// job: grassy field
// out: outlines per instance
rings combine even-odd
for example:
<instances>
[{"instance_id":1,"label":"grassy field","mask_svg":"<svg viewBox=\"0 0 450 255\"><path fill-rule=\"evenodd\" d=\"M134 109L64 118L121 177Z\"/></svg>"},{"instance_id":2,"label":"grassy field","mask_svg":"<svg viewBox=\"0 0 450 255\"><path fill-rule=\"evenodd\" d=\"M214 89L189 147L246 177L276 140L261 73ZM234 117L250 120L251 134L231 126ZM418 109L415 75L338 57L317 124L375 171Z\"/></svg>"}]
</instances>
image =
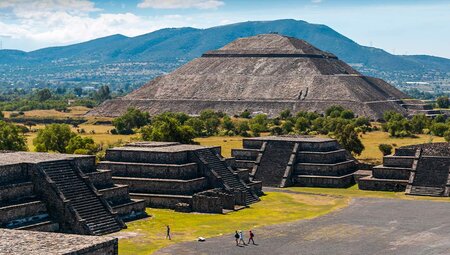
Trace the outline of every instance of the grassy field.
<instances>
[{"instance_id":1,"label":"grassy field","mask_svg":"<svg viewBox=\"0 0 450 255\"><path fill-rule=\"evenodd\" d=\"M90 110L89 108L81 106L75 106L73 107L69 107L70 112L62 112L54 110L55 109L49 110L37 110L25 111L24 113L24 117L42 117L51 118L49 117L56 118L70 118L83 117L84 114ZM6 111L4 112L5 116L9 118L11 113L10 111Z\"/></svg>"},{"instance_id":2,"label":"grassy field","mask_svg":"<svg viewBox=\"0 0 450 255\"><path fill-rule=\"evenodd\" d=\"M110 125L98 125L86 124L82 124L77 128L71 128L74 133L78 130L84 129L86 133L80 136L87 137L91 137L97 143L105 145L112 144L119 142L129 142L139 137L139 135L112 135L107 132L114 128ZM37 132L27 133L26 135L28 147L30 151L34 151L33 139L37 136ZM37 129L42 129L45 125L37 125L32 127L33 132L39 130Z\"/></svg>"},{"instance_id":3,"label":"grassy field","mask_svg":"<svg viewBox=\"0 0 450 255\"><path fill-rule=\"evenodd\" d=\"M268 192L267 195L262 197L262 201L253 205L249 208L242 210L222 215L218 214L178 213L171 210L159 209L147 209L148 214L152 215L152 217L145 219L128 223L128 228L115 235L119 237L119 254L126 254L134 255L145 254L150 254L159 249L178 242L193 241L201 236L206 238L216 236L225 235L229 235L231 241L235 230L248 230L267 225L289 222L304 219L309 219L317 217L345 207L349 204L350 199L344 197L322 196L307 194L292 194L273 192ZM171 241L165 239L165 227L168 223L171 227L173 238Z\"/></svg>"}]
</instances>

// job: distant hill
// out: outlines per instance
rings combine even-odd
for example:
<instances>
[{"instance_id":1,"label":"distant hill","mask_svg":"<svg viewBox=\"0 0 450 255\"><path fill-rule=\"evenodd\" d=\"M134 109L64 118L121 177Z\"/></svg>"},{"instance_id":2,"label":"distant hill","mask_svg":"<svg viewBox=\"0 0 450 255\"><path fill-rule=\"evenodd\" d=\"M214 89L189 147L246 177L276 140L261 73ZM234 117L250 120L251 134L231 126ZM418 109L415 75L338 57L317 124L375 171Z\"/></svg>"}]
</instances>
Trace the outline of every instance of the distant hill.
<instances>
[{"instance_id":1,"label":"distant hill","mask_svg":"<svg viewBox=\"0 0 450 255\"><path fill-rule=\"evenodd\" d=\"M116 75L127 76L120 81L127 81L127 77L132 80L145 81L162 72L167 72L188 61L199 56L206 51L219 48L240 37L246 37L264 33L274 32L306 40L320 49L333 53L346 62L354 65L359 71L371 75L386 72L391 73L400 72L413 74L419 72L450 72L450 59L429 56L414 56L392 55L383 50L371 47L362 46L325 25L310 24L304 21L290 20L278 20L274 21L264 21L246 22L204 29L186 28L170 28L161 30L135 37L128 37L121 35L114 35L82 43L61 47L52 47L29 52L10 50L0 50L0 71L11 73L10 80L16 74L13 70L19 70L20 77L27 77L31 79L103 81L108 79L95 79L106 75L99 66L122 63L137 62L158 63L154 66L143 67L135 74L142 76L138 79L134 79L129 72L130 67L124 68L119 67L115 69ZM93 68L98 68L95 75L86 71ZM153 69L153 73L145 73L145 68Z\"/></svg>"}]
</instances>

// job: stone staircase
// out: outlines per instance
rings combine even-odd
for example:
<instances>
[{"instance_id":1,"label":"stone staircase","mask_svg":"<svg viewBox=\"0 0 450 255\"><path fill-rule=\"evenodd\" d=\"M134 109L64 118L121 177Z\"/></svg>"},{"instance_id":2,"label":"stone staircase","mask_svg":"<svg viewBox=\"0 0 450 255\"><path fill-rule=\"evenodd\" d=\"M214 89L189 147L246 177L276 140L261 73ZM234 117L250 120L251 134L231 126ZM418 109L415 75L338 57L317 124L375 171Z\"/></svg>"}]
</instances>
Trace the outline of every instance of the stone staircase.
<instances>
[{"instance_id":1,"label":"stone staircase","mask_svg":"<svg viewBox=\"0 0 450 255\"><path fill-rule=\"evenodd\" d=\"M448 158L436 157L430 157L422 156L422 149L417 149L410 177L409 183L406 190L406 194L410 195L431 196L448 196L449 182L450 161Z\"/></svg>"},{"instance_id":2,"label":"stone staircase","mask_svg":"<svg viewBox=\"0 0 450 255\"><path fill-rule=\"evenodd\" d=\"M289 162L295 144L286 142L278 141L271 141L268 142L258 168L254 176L254 180L261 180L265 186L280 186L283 179L284 174Z\"/></svg>"},{"instance_id":3,"label":"stone staircase","mask_svg":"<svg viewBox=\"0 0 450 255\"><path fill-rule=\"evenodd\" d=\"M207 163L207 166L219 175L223 181L225 185L232 189L237 190L244 191L246 194L246 205L248 205L259 201L259 198L252 192L250 188L245 185L239 178L237 174L235 174L217 154L212 152L210 149L201 149L195 151L196 156L203 160Z\"/></svg>"},{"instance_id":4,"label":"stone staircase","mask_svg":"<svg viewBox=\"0 0 450 255\"><path fill-rule=\"evenodd\" d=\"M445 189L440 187L429 187L417 186L412 186L409 195L426 196L440 197L443 196Z\"/></svg>"},{"instance_id":5,"label":"stone staircase","mask_svg":"<svg viewBox=\"0 0 450 255\"><path fill-rule=\"evenodd\" d=\"M89 230L92 235L103 235L119 231L124 227L124 223L115 216L112 212L106 201L100 196L89 182L87 177L82 176L80 171L79 171L67 160L60 161L45 162L38 164L43 171L56 185L65 198L69 200L75 211L80 217Z\"/></svg>"}]
</instances>

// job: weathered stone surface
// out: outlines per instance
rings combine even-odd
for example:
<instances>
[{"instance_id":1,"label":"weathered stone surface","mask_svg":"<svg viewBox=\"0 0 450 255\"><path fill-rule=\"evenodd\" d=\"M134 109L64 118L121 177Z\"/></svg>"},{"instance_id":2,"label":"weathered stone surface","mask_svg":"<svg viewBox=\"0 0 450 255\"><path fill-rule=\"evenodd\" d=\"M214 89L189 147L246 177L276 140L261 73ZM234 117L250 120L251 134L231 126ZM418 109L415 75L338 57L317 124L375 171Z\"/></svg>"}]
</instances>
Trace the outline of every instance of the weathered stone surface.
<instances>
[{"instance_id":1,"label":"weathered stone surface","mask_svg":"<svg viewBox=\"0 0 450 255\"><path fill-rule=\"evenodd\" d=\"M381 79L363 76L332 54L324 52L301 40L276 34L265 34L252 37L239 39L218 50L207 52L200 58L194 60L171 73L157 78L123 98L108 101L91 111L88 115L119 116L129 107L135 107L153 114L169 111L181 111L190 114L197 114L204 109L220 110L232 115L240 113L246 109L253 112L261 111L272 116L287 108L295 112L301 110L322 112L331 105L341 105L352 110L359 115L377 119L381 118L384 111L393 110L406 115L407 111L401 104L406 95Z\"/></svg>"},{"instance_id":2,"label":"weathered stone surface","mask_svg":"<svg viewBox=\"0 0 450 255\"><path fill-rule=\"evenodd\" d=\"M114 255L118 254L118 241L116 238L108 237L99 237L50 233L46 233L31 231L24 231L0 229L0 254L21 255L25 254L30 255L55 254L69 254L74 255L78 254L89 255Z\"/></svg>"}]
</instances>

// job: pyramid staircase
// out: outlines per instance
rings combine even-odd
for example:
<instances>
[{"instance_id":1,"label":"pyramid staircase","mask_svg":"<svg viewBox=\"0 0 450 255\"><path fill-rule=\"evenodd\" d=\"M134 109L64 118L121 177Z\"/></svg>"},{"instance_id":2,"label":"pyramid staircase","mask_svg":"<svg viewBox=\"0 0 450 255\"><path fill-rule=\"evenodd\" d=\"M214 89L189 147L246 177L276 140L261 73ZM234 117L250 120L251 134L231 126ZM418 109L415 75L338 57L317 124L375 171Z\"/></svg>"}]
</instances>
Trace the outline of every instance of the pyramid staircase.
<instances>
[{"instance_id":1,"label":"pyramid staircase","mask_svg":"<svg viewBox=\"0 0 450 255\"><path fill-rule=\"evenodd\" d=\"M283 177L288 166L291 158L292 152L296 144L285 142L272 141L267 144L264 153L261 159L260 164L254 174L254 179L262 181L264 185L269 186L274 186L279 187L282 183Z\"/></svg>"},{"instance_id":2,"label":"pyramid staircase","mask_svg":"<svg viewBox=\"0 0 450 255\"><path fill-rule=\"evenodd\" d=\"M408 195L441 197L442 196L449 196L449 191L450 177L449 173L450 169L450 162L444 163L442 164L438 162L439 158L430 158L421 156L422 150L418 149L416 153L408 185L406 189L406 194Z\"/></svg>"},{"instance_id":3,"label":"pyramid staircase","mask_svg":"<svg viewBox=\"0 0 450 255\"><path fill-rule=\"evenodd\" d=\"M56 188L70 204L76 219L78 219L78 224L81 224L87 233L82 234L103 235L119 231L125 227L124 223L113 213L111 208L101 195L99 195L88 178L82 174L80 170L75 167L71 161L65 160L60 161L44 162L38 165L40 170L55 184Z\"/></svg>"},{"instance_id":4,"label":"pyramid staircase","mask_svg":"<svg viewBox=\"0 0 450 255\"><path fill-rule=\"evenodd\" d=\"M218 154L214 152L210 149L206 148L195 151L196 156L205 162L208 168L213 171L219 176L220 176L226 189L232 189L241 191L245 192L246 196L246 205L248 205L259 201L258 196L251 191L251 190L239 177L221 158Z\"/></svg>"}]
</instances>

